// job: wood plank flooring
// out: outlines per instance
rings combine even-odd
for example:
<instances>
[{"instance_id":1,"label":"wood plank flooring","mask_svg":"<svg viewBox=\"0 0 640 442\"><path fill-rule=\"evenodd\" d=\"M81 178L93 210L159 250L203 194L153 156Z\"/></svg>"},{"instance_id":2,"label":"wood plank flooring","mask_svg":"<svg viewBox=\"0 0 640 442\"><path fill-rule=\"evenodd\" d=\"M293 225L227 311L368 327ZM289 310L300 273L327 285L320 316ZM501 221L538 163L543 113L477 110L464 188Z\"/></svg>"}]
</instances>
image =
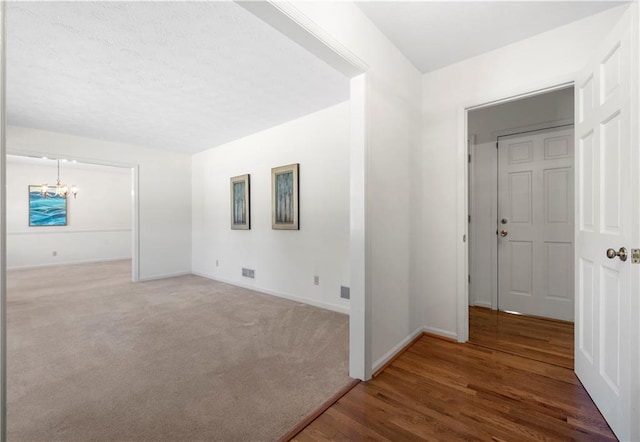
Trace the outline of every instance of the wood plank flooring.
<instances>
[{"instance_id":1,"label":"wood plank flooring","mask_svg":"<svg viewBox=\"0 0 640 442\"><path fill-rule=\"evenodd\" d=\"M297 441L360 440L398 441L403 440L484 440L488 441L595 440L617 440L571 369L472 344L459 344L425 335L377 377L367 383L360 383L293 439Z\"/></svg>"},{"instance_id":2,"label":"wood plank flooring","mask_svg":"<svg viewBox=\"0 0 640 442\"><path fill-rule=\"evenodd\" d=\"M516 315L478 307L469 307L469 342L490 348L573 369L574 365L574 327L572 323Z\"/></svg>"}]
</instances>

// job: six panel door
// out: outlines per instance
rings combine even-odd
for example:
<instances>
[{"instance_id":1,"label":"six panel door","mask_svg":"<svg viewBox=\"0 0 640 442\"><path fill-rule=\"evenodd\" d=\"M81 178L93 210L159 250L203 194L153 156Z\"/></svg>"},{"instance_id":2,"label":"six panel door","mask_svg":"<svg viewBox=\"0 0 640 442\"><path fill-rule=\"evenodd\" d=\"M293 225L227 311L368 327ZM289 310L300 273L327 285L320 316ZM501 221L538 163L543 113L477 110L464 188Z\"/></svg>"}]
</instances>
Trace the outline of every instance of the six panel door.
<instances>
[{"instance_id":1,"label":"six panel door","mask_svg":"<svg viewBox=\"0 0 640 442\"><path fill-rule=\"evenodd\" d=\"M524 314L573 321L574 315L573 258L574 220L574 181L573 174L574 136L573 127L540 131L500 138L498 153L498 268L498 308L503 311L511 311Z\"/></svg>"}]
</instances>

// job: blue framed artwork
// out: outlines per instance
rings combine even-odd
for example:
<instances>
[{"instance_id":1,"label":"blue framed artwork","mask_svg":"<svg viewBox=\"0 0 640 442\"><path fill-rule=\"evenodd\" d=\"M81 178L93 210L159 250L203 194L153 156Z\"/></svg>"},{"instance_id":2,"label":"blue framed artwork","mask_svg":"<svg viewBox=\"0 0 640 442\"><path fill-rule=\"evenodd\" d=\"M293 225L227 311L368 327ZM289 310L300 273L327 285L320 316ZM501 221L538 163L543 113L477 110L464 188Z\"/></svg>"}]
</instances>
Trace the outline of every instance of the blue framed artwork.
<instances>
[{"instance_id":1,"label":"blue framed artwork","mask_svg":"<svg viewBox=\"0 0 640 442\"><path fill-rule=\"evenodd\" d=\"M231 229L248 230L250 229L250 175L248 174L230 178L231 204Z\"/></svg>"},{"instance_id":2,"label":"blue framed artwork","mask_svg":"<svg viewBox=\"0 0 640 442\"><path fill-rule=\"evenodd\" d=\"M298 187L299 181L299 163L278 167L272 169L272 229L299 230L299 191Z\"/></svg>"},{"instance_id":3,"label":"blue framed artwork","mask_svg":"<svg viewBox=\"0 0 640 442\"><path fill-rule=\"evenodd\" d=\"M67 198L55 194L55 189L48 191L46 195L41 194L42 185L29 185L29 226L67 226Z\"/></svg>"}]
</instances>

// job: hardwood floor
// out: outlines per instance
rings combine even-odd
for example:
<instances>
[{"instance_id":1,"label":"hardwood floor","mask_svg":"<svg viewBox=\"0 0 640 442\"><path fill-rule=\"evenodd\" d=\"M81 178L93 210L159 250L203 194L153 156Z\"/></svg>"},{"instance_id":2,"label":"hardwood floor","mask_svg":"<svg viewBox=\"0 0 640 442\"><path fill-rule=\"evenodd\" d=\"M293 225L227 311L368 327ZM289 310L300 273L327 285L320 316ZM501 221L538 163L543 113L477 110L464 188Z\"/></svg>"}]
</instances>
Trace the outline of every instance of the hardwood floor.
<instances>
[{"instance_id":1,"label":"hardwood floor","mask_svg":"<svg viewBox=\"0 0 640 442\"><path fill-rule=\"evenodd\" d=\"M561 440L617 440L571 369L473 344L459 344L425 335L377 377L367 383L360 383L293 439L299 441L356 440L489 440L498 441Z\"/></svg>"},{"instance_id":2,"label":"hardwood floor","mask_svg":"<svg viewBox=\"0 0 640 442\"><path fill-rule=\"evenodd\" d=\"M469 307L469 342L556 365L573 369L574 365L574 327L572 323L516 315L478 307Z\"/></svg>"}]
</instances>

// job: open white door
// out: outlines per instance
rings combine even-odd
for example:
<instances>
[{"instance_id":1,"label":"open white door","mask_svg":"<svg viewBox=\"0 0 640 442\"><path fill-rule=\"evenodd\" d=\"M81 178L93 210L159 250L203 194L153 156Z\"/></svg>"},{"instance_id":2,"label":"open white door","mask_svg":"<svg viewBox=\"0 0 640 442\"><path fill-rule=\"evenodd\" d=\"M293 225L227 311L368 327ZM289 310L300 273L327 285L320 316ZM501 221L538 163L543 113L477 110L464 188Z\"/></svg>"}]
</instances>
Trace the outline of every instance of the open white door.
<instances>
[{"instance_id":1,"label":"open white door","mask_svg":"<svg viewBox=\"0 0 640 442\"><path fill-rule=\"evenodd\" d=\"M632 242L637 240L640 227L632 222L632 209L636 201L638 189L633 189L631 177L640 173L638 164L632 162L632 149L637 141L638 115L631 114L637 109L632 101L639 99L631 93L637 91L638 71L634 58L638 49L637 42L632 39L636 5L631 5L621 20L596 52L592 60L576 81L575 107L576 113L575 139L576 153L576 192L575 285L576 289L575 368L577 375L618 438L622 440L631 440L632 434L631 427L638 418L631 413L633 384L630 371L632 344L630 319L637 320L638 314L630 309L632 296L637 297L639 293L631 293L632 279L638 277L638 265L631 264L631 258L623 260L621 256L607 257L607 250L612 249L618 252L625 248L627 252L638 246Z\"/></svg>"}]
</instances>

